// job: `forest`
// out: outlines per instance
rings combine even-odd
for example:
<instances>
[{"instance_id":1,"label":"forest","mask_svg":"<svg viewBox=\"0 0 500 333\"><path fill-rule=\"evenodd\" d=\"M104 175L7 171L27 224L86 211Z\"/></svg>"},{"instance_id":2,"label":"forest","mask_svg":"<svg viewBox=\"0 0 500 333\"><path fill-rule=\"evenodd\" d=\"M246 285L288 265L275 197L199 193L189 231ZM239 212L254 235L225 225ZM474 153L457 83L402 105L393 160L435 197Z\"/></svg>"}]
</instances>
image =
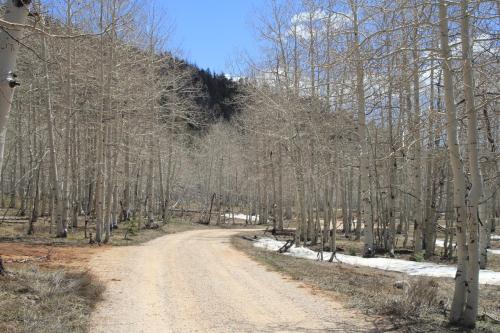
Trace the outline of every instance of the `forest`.
<instances>
[{"instance_id":1,"label":"forest","mask_svg":"<svg viewBox=\"0 0 500 333\"><path fill-rule=\"evenodd\" d=\"M456 326L473 328L481 316L482 274L493 274L494 295L499 295L500 272L500 162L499 51L500 3L486 0L339 0L268 0L254 22L261 50L259 59L246 59L245 69L237 78L197 67L169 48L159 17L141 8L140 2L111 0L87 1L61 0L48 1L6 0L0 9L0 214L0 243L18 236L27 241L41 236L54 241L68 238L99 245L111 244L118 228L132 233L161 228L189 215L193 224L265 229L271 240L286 242L274 249L283 252L304 248L327 262L347 253L365 259L386 258L453 266L453 285L445 320ZM499 316L498 304L487 312ZM17 222L14 232L4 226Z\"/></svg>"}]
</instances>

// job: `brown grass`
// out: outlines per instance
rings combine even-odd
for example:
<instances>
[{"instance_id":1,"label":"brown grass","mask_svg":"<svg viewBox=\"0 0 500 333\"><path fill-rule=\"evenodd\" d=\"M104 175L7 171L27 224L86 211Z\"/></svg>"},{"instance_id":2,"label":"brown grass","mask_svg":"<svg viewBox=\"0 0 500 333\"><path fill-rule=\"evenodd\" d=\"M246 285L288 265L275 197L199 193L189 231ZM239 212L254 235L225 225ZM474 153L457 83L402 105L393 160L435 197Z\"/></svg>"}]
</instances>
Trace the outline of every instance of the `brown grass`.
<instances>
[{"instance_id":1,"label":"brown grass","mask_svg":"<svg viewBox=\"0 0 500 333\"><path fill-rule=\"evenodd\" d=\"M336 263L319 262L291 257L260 249L254 247L251 242L235 236L232 241L235 247L245 252L253 258L270 268L287 274L293 279L302 281L316 289L322 290L345 302L349 306L358 308L369 314L385 315L390 320L398 331L407 332L460 332L460 329L447 326L444 308L449 307L450 299L453 289L453 279L420 278L410 277L400 273L383 271L369 268L352 266ZM500 287L481 285L481 312L485 311L496 318L500 318ZM498 332L500 327L487 320L478 321L478 327L474 332ZM409 286L403 289L394 288L395 281L406 281ZM246 235L253 237L254 233Z\"/></svg>"},{"instance_id":2,"label":"brown grass","mask_svg":"<svg viewBox=\"0 0 500 333\"><path fill-rule=\"evenodd\" d=\"M89 224L87 230L87 238L85 238L84 218L79 216L79 228L74 228L69 226L67 238L59 238L55 237L55 226L50 227L50 219L46 217L40 218L34 225L35 232L34 235L27 235L28 223L28 217L23 217L15 216L16 209L0 209L0 242L21 243L35 245L58 246L87 246L89 242L88 234L92 233L93 238L95 238L95 225ZM159 229L146 229L143 222L140 229L131 235L129 226L131 222L122 222L118 224L118 229L112 230L112 236L108 245L118 246L129 245L136 245L167 234L203 228L242 228L247 229L262 228L266 226L252 225L245 225L244 221L236 220L237 224L233 225L231 220L227 220L228 224L222 224L219 226L207 226L196 223L200 218L199 214L193 214L185 213L181 216L173 216L167 225L160 224ZM212 219L212 223L215 223L215 219ZM135 222L135 228L139 224Z\"/></svg>"},{"instance_id":3,"label":"brown grass","mask_svg":"<svg viewBox=\"0 0 500 333\"><path fill-rule=\"evenodd\" d=\"M136 245L164 235L201 228L206 228L206 226L191 223L178 219L173 219L172 222L157 229L142 229L134 235L128 235L124 237L127 228L126 223L121 223L119 229L114 230L111 240L108 244L89 244L89 240L85 238L82 230L76 230L70 232L67 239L59 239L47 233L38 233L33 236L28 236L21 233L16 237L5 237L0 240L0 255L7 266L11 265L22 264L26 265L33 264L46 268L57 269L81 269L81 267L86 267L91 257L96 253L110 246L119 246ZM5 228L6 224L0 224L0 233L5 233Z\"/></svg>"},{"instance_id":4,"label":"brown grass","mask_svg":"<svg viewBox=\"0 0 500 333\"><path fill-rule=\"evenodd\" d=\"M9 274L0 277L0 332L45 332L49 333L64 332L86 332L91 311L95 303L99 301L104 288L99 282L95 281L88 272L66 272L62 270L49 271L33 266L19 268L9 267Z\"/></svg>"},{"instance_id":5,"label":"brown grass","mask_svg":"<svg viewBox=\"0 0 500 333\"><path fill-rule=\"evenodd\" d=\"M419 278L408 281L399 287L402 288L403 292L386 298L385 303L382 307L381 312L390 315L405 319L414 319L423 317L427 317L436 311L440 311L444 313L445 305L443 301L443 297L439 292L439 283L435 279L429 278Z\"/></svg>"}]
</instances>

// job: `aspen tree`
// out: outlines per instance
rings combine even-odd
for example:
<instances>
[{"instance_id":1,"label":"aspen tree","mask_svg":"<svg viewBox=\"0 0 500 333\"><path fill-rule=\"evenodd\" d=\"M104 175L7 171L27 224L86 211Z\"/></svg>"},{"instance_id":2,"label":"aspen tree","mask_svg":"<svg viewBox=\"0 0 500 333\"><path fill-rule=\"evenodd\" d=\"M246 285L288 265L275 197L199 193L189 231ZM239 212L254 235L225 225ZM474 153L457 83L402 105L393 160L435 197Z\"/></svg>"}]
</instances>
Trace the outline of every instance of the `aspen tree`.
<instances>
[{"instance_id":1,"label":"aspen tree","mask_svg":"<svg viewBox=\"0 0 500 333\"><path fill-rule=\"evenodd\" d=\"M277 196L278 194L277 203L277 226L278 230L283 230L283 159L282 144L278 142L278 187Z\"/></svg>"},{"instance_id":2,"label":"aspen tree","mask_svg":"<svg viewBox=\"0 0 500 333\"><path fill-rule=\"evenodd\" d=\"M49 167L50 171L50 180L51 200L52 204L51 209L51 224L55 222L57 229L56 235L63 238L67 236L67 228L66 221L62 216L64 203L62 199L61 194L58 172L54 129L55 123L53 112L52 95L52 83L48 63L50 51L48 49L48 43L45 35L41 33L42 55L43 59L47 59L44 63L44 72L47 100L47 120L49 155L50 163ZM39 9L41 7L38 3Z\"/></svg>"},{"instance_id":3,"label":"aspen tree","mask_svg":"<svg viewBox=\"0 0 500 333\"><path fill-rule=\"evenodd\" d=\"M428 145L427 143L426 170L427 176L425 182L425 204L424 233L425 255L428 258L434 255L435 233L436 228L435 225L435 205L433 195L434 180L433 179L435 168L433 149L435 144L433 127L435 114L434 105L435 96L434 81L434 61L431 61L430 86L430 97L428 113L428 126L427 135Z\"/></svg>"},{"instance_id":4,"label":"aspen tree","mask_svg":"<svg viewBox=\"0 0 500 333\"><path fill-rule=\"evenodd\" d=\"M463 87L465 99L465 105L467 117L467 151L469 164L471 188L467 197L468 239L467 290L467 299L463 317L464 325L468 327L474 327L478 313L479 299L479 237L480 221L479 223L480 211L479 207L483 194L483 184L481 170L479 166L478 131L477 111L475 107L474 96L474 87L472 60L472 52L470 44L470 12L468 0L461 0L461 36Z\"/></svg>"},{"instance_id":5,"label":"aspen tree","mask_svg":"<svg viewBox=\"0 0 500 333\"><path fill-rule=\"evenodd\" d=\"M162 223L165 224L167 223L167 201L165 198L164 186L163 181L163 166L161 152L159 145L157 145L157 149L158 169L158 179L160 207L161 213Z\"/></svg>"},{"instance_id":6,"label":"aspen tree","mask_svg":"<svg viewBox=\"0 0 500 333\"><path fill-rule=\"evenodd\" d=\"M466 238L467 225L466 225L465 180L463 164L461 157L457 131L458 125L454 95L453 79L451 65L451 53L449 44L448 17L446 0L440 0L439 5L439 26L441 58L447 122L446 130L447 134L449 159L453 177L453 205L455 212L455 220L457 243L457 270L455 278L455 287L453 299L450 311L450 321L453 323L458 323L462 320L466 299L467 269Z\"/></svg>"},{"instance_id":7,"label":"aspen tree","mask_svg":"<svg viewBox=\"0 0 500 333\"><path fill-rule=\"evenodd\" d=\"M371 210L370 187L370 177L369 156L366 127L365 103L364 80L364 74L363 61L360 46L358 8L356 0L351 0L350 3L353 19L354 38L353 42L355 67L356 73L356 96L358 113L358 132L360 143L360 167L361 207L360 216L358 216L359 223L363 223L365 227L364 230L364 256L372 256L374 252L373 225L373 218Z\"/></svg>"},{"instance_id":8,"label":"aspen tree","mask_svg":"<svg viewBox=\"0 0 500 333\"><path fill-rule=\"evenodd\" d=\"M66 55L67 59L65 71L66 80L65 81L65 115L64 144L64 160L62 180L61 198L62 204L62 210L61 214L64 225L68 225L68 211L70 204L69 185L70 159L71 117L73 109L72 104L72 46L72 42L70 38L67 41ZM72 23L72 0L66 0L66 27L68 35L71 35Z\"/></svg>"},{"instance_id":9,"label":"aspen tree","mask_svg":"<svg viewBox=\"0 0 500 333\"><path fill-rule=\"evenodd\" d=\"M389 168L389 193L388 208L387 206L389 221L388 220L389 227L387 245L388 251L391 257L394 256L395 247L396 227L395 206L397 201L396 198L396 191L395 189L397 176L396 174L397 170L396 149L394 141L393 126L392 93L393 84L391 79L389 79L388 98L387 113L388 111L388 126L389 130L388 137L389 135L390 156L388 170Z\"/></svg>"},{"instance_id":10,"label":"aspen tree","mask_svg":"<svg viewBox=\"0 0 500 333\"><path fill-rule=\"evenodd\" d=\"M22 38L24 33L24 29L17 27L2 27L0 34L0 126L0 169L2 169L4 152L9 113L13 102L14 91L15 87L19 84L17 80L16 67L17 58L20 46L19 42ZM28 16L30 0L7 0L6 2L4 14L2 19L7 22L21 25L25 24Z\"/></svg>"},{"instance_id":11,"label":"aspen tree","mask_svg":"<svg viewBox=\"0 0 500 333\"><path fill-rule=\"evenodd\" d=\"M113 202L117 198L113 198L114 182L118 151L112 147L114 141L117 137L116 129L117 127L117 111L113 110L112 100L113 78L115 67L115 44L117 5L117 0L111 0L110 8L111 12L110 14L111 28L109 33L109 37L107 55L107 75L104 93L105 103L104 110L107 114L105 127L107 139L107 143L104 148L105 152L106 187L105 200L106 208L105 206L104 222L105 232L104 243L108 243L111 235L111 228L115 221L112 220L113 206Z\"/></svg>"},{"instance_id":12,"label":"aspen tree","mask_svg":"<svg viewBox=\"0 0 500 333\"><path fill-rule=\"evenodd\" d=\"M419 24L418 20L419 14L415 8L414 13L415 19L413 31L413 42L415 45L412 52L413 60L412 78L413 84L413 105L412 124L413 138L414 142L413 147L413 194L415 198L414 219L414 249L416 253L422 251L422 232L423 226L422 187L421 178L422 180L421 157L422 146L421 141L421 129L420 90L420 74L419 70L420 62L420 58L418 49L419 41Z\"/></svg>"},{"instance_id":13,"label":"aspen tree","mask_svg":"<svg viewBox=\"0 0 500 333\"><path fill-rule=\"evenodd\" d=\"M104 157L106 135L105 137L104 115L105 111L105 92L104 61L105 57L104 48L104 34L101 34L99 42L99 52L100 56L99 71L99 82L98 82L100 90L99 108L96 132L96 158L95 175L96 179L95 184L95 206L96 242L100 244L103 240L104 216L104 191L105 181L104 176L105 155ZM100 1L99 26L102 31L104 26L104 0Z\"/></svg>"}]
</instances>

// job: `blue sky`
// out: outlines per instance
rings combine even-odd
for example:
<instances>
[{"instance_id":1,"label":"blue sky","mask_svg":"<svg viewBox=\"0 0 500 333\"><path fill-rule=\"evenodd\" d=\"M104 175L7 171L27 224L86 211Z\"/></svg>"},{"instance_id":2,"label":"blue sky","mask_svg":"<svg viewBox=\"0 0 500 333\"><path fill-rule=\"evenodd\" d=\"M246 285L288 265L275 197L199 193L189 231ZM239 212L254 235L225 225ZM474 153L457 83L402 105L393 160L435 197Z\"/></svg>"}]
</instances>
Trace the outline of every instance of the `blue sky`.
<instances>
[{"instance_id":1,"label":"blue sky","mask_svg":"<svg viewBox=\"0 0 500 333\"><path fill-rule=\"evenodd\" d=\"M255 55L257 51L257 43L254 30L252 26L252 19L257 9L262 7L265 0L157 0L167 15L174 23L174 33L169 43L172 47L180 47L187 59L203 68L209 68L213 71L231 73L233 70L230 64L235 61L241 60L241 55L246 52L250 55Z\"/></svg>"}]
</instances>

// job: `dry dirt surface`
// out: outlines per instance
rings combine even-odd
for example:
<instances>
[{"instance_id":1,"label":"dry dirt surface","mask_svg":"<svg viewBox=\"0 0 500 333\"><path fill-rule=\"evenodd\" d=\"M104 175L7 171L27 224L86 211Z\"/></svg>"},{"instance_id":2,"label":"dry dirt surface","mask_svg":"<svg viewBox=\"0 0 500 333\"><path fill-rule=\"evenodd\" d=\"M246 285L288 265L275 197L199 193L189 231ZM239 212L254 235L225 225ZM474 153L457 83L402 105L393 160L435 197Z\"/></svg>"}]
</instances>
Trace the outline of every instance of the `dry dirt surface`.
<instances>
[{"instance_id":1,"label":"dry dirt surface","mask_svg":"<svg viewBox=\"0 0 500 333\"><path fill-rule=\"evenodd\" d=\"M103 247L99 248L96 246L84 246L80 247L76 246L56 246L44 245L28 244L16 242L0 242L0 254L6 264L34 264L42 267L59 268L73 270L78 270L84 268L95 254L102 252Z\"/></svg>"},{"instance_id":2,"label":"dry dirt surface","mask_svg":"<svg viewBox=\"0 0 500 333\"><path fill-rule=\"evenodd\" d=\"M103 300L92 314L90 332L128 332L294 332L379 332L375 320L345 307L330 297L315 295L311 289L278 273L269 271L231 246L229 238L239 230L199 230L164 236L139 246L121 247L106 249L95 256L90 262L91 271L107 285Z\"/></svg>"}]
</instances>

